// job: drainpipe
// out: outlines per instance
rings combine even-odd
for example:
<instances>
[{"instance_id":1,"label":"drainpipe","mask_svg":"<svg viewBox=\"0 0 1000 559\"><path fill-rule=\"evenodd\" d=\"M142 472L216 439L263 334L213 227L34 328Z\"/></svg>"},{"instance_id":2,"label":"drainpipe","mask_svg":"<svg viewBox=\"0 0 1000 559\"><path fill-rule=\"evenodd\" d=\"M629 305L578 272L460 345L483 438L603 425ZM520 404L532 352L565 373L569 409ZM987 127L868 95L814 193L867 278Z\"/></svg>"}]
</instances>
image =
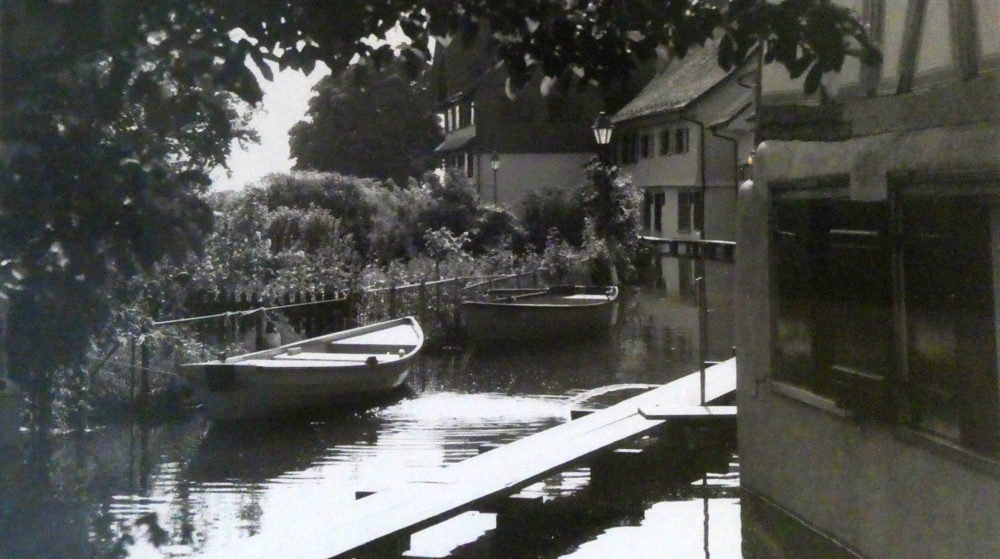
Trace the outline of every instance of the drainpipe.
<instances>
[{"instance_id":1,"label":"drainpipe","mask_svg":"<svg viewBox=\"0 0 1000 559\"><path fill-rule=\"evenodd\" d=\"M707 188L705 174L706 166L705 143L705 125L701 122L681 115L679 119L699 126L699 147L700 167L699 171L700 179L700 188L702 196L702 203L699 209L698 216L701 223L701 228L700 235L703 240L705 237L705 226L706 186Z\"/></svg>"},{"instance_id":2,"label":"drainpipe","mask_svg":"<svg viewBox=\"0 0 1000 559\"><path fill-rule=\"evenodd\" d=\"M714 137L731 142L733 146L733 176L734 192L733 190L734 199L738 195L739 181L738 171L739 165L738 141L734 138L729 137L724 135L720 135L714 128L711 133Z\"/></svg>"},{"instance_id":3,"label":"drainpipe","mask_svg":"<svg viewBox=\"0 0 1000 559\"><path fill-rule=\"evenodd\" d=\"M700 402L702 406L706 405L706 373L708 334L708 314L706 272L704 260L704 251L702 250L695 261L698 311L698 326L700 378ZM705 147L705 126L702 122L682 116L681 114L680 119L699 126L699 140L700 174L702 201L698 212L701 224L700 238L705 239L706 178L705 173L706 162Z\"/></svg>"}]
</instances>

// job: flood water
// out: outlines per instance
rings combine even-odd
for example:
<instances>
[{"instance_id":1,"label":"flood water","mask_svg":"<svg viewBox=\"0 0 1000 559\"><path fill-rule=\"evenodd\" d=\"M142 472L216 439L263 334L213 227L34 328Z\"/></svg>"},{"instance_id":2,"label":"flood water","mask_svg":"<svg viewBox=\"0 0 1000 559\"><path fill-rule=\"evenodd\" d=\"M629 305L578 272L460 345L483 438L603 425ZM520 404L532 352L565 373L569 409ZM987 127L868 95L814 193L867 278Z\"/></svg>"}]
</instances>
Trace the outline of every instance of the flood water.
<instances>
[{"instance_id":1,"label":"flood water","mask_svg":"<svg viewBox=\"0 0 1000 559\"><path fill-rule=\"evenodd\" d=\"M91 558L95 557L184 558L220 552L250 536L267 537L321 529L362 491L376 491L407 480L425 478L424 472L477 455L481 446L510 442L569 420L573 408L602 406L697 370L697 313L693 305L656 288L644 288L625 296L613 334L597 342L513 351L476 348L465 352L423 356L412 374L408 393L374 408L281 422L220 428L201 417L150 426L130 424L99 427L79 436L57 436L46 463L29 463L11 455L0 458L0 558ZM696 462L688 475L651 489L628 511L595 521L567 520L560 538L520 550L524 556L590 558L606 557L757 558L743 542L736 449L720 449L701 472ZM410 555L420 557L501 557L489 540L496 524L496 515L475 511L412 536ZM727 359L732 353L731 296L712 293L710 361ZM525 489L548 500L568 500L589 483L589 469L579 467Z\"/></svg>"}]
</instances>

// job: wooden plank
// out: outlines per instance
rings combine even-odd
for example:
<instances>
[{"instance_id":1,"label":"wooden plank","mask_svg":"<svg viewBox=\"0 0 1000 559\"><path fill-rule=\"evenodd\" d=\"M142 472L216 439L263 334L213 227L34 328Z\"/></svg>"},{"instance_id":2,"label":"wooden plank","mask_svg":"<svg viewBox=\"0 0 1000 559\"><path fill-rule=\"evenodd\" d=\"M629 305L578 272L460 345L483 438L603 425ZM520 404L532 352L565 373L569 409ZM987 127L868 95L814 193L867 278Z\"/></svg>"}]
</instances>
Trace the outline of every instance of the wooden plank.
<instances>
[{"instance_id":1,"label":"wooden plank","mask_svg":"<svg viewBox=\"0 0 1000 559\"><path fill-rule=\"evenodd\" d=\"M398 355L371 354L373 353L336 353L314 352L304 352L292 355L278 355L273 358L277 360L308 361L335 361L361 363L365 363L367 358L372 355L376 355L379 363L399 359Z\"/></svg>"},{"instance_id":2,"label":"wooden plank","mask_svg":"<svg viewBox=\"0 0 1000 559\"><path fill-rule=\"evenodd\" d=\"M651 406L643 407L639 409L639 414L648 419L660 419L664 420L677 419L689 419L719 417L735 418L737 413L737 406L686 406L664 405L653 405Z\"/></svg>"},{"instance_id":3,"label":"wooden plank","mask_svg":"<svg viewBox=\"0 0 1000 559\"><path fill-rule=\"evenodd\" d=\"M924 18L926 10L926 0L909 0L905 19L904 30L898 64L898 77L897 94L909 93L912 89L920 46L921 37L924 30Z\"/></svg>"},{"instance_id":4,"label":"wooden plank","mask_svg":"<svg viewBox=\"0 0 1000 559\"><path fill-rule=\"evenodd\" d=\"M327 346L331 352L338 353L375 354L397 354L401 349L404 353L408 353L414 349L416 345L399 343L395 344L375 344L367 343L365 344L357 343L328 342Z\"/></svg>"},{"instance_id":5,"label":"wooden plank","mask_svg":"<svg viewBox=\"0 0 1000 559\"><path fill-rule=\"evenodd\" d=\"M700 376L697 372L615 405L449 466L428 472L424 479L372 494L356 501L336 518L331 518L325 529L315 529L272 537L255 536L241 540L237 545L204 557L235 557L258 558L286 556L294 549L294 559L325 559L344 556L370 543L390 536L415 532L471 509L477 502L512 493L590 456L663 425L664 420L644 418L638 410L658 406L681 408L700 407ZM706 370L706 401L718 399L734 391L736 386L735 358Z\"/></svg>"}]
</instances>

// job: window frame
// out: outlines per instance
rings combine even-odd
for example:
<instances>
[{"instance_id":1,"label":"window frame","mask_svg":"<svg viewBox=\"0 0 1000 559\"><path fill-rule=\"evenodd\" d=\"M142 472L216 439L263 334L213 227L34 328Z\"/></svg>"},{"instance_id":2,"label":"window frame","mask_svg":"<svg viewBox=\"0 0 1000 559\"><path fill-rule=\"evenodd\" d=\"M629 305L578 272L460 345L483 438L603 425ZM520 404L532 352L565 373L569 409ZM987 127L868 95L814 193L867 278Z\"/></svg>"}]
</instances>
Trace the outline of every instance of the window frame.
<instances>
[{"instance_id":1,"label":"window frame","mask_svg":"<svg viewBox=\"0 0 1000 559\"><path fill-rule=\"evenodd\" d=\"M659 149L658 151L660 156L667 156L672 155L670 150L673 145L671 139L672 133L672 129L669 128L665 128L660 131L659 138Z\"/></svg>"},{"instance_id":2,"label":"window frame","mask_svg":"<svg viewBox=\"0 0 1000 559\"><path fill-rule=\"evenodd\" d=\"M847 176L821 177L817 179L774 182L770 184L769 234L772 334L771 350L774 367L767 380L773 392L803 402L838 416L864 421L874 421L891 426L900 439L930 447L980 469L1000 473L1000 361L997 348L1000 343L1000 304L997 285L1000 280L1000 263L996 259L1000 246L997 223L1000 212L1000 172L957 172L953 173L889 173L889 193L885 202L890 274L891 305L889 322L891 341L886 357L890 365L886 375L886 396L890 413L880 417L867 416L863 411L809 388L780 377L781 358L778 331L780 320L778 274L779 247L777 243L776 202L826 198L843 199L847 192ZM967 435L951 436L915 423L913 393L917 381L909 375L910 344L907 335L906 301L916 293L912 284L908 291L906 280L905 245L916 242L917 230L904 228L902 205L906 199L923 195L948 197L948 202L960 208L964 204L986 204L986 218L980 217L979 226L986 226L988 238L983 239L981 229L975 245L984 242L993 256L992 277L987 281L980 277L979 282L992 288L992 323L993 344L983 355L992 360L992 372L973 380L972 387L984 383L997 388L993 394L972 396L980 407L985 401L988 442L986 446L969 445ZM966 429L968 411L961 401L954 403L959 429ZM958 377L953 380L968 390L969 377ZM949 312L961 317L962 310L953 308ZM818 359L811 351L810 363Z\"/></svg>"},{"instance_id":3,"label":"window frame","mask_svg":"<svg viewBox=\"0 0 1000 559\"><path fill-rule=\"evenodd\" d=\"M651 134L647 132L639 135L639 155L641 159L647 159L652 157L653 149L653 138Z\"/></svg>"}]
</instances>

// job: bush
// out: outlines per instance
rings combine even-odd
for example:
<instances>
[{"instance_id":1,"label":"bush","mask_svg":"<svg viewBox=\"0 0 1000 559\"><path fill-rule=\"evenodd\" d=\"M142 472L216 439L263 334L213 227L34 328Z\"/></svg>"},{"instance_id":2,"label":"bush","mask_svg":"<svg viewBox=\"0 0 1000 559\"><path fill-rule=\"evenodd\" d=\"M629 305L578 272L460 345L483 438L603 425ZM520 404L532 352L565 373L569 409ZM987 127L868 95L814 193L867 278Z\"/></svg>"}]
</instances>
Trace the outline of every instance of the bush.
<instances>
[{"instance_id":1,"label":"bush","mask_svg":"<svg viewBox=\"0 0 1000 559\"><path fill-rule=\"evenodd\" d=\"M538 252L544 251L551 230L555 228L562 240L574 247L582 247L585 215L581 188L571 191L561 189L549 188L541 191L528 193L521 204L522 223L526 236L526 241Z\"/></svg>"}]
</instances>

